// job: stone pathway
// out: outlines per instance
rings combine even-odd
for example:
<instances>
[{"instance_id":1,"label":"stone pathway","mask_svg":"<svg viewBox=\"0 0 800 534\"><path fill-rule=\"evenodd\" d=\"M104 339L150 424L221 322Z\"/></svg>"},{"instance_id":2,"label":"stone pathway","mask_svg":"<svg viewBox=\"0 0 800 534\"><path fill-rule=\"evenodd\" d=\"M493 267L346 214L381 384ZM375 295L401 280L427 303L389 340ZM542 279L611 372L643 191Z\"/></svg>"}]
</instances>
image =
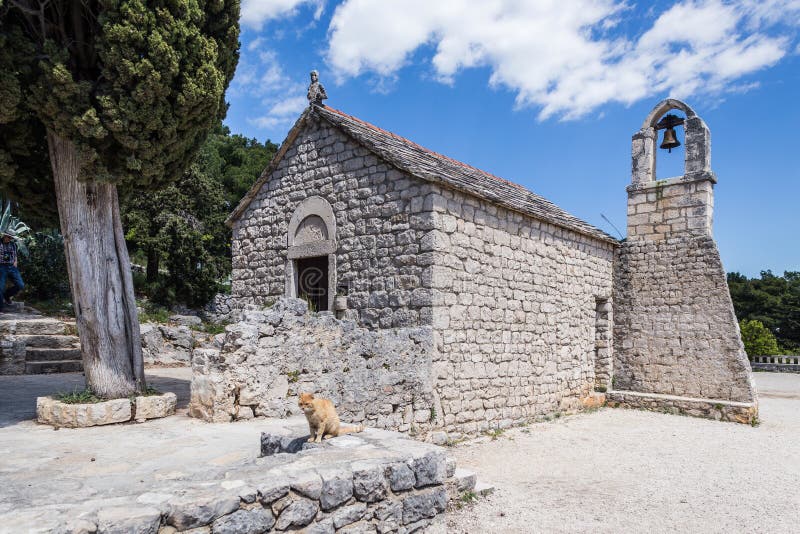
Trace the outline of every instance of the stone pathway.
<instances>
[{"instance_id":1,"label":"stone pathway","mask_svg":"<svg viewBox=\"0 0 800 534\"><path fill-rule=\"evenodd\" d=\"M212 424L180 415L138 423L74 429L48 427L28 420L37 395L84 384L81 374L3 377L0 382L0 482L0 533L92 531L157 533L159 526L172 525L180 531L213 524L216 531L239 532L244 527L285 529L313 524L314 532L327 533L348 526L354 532L375 532L375 528L415 530L427 526L446 505L445 483L459 486L454 464L446 462L444 449L391 432L373 429L327 441L321 448L260 458L262 432L294 438L308 434L304 416L281 420L260 419L244 422ZM179 405L187 403L189 369L148 369L148 381L160 389L178 393Z\"/></svg>"},{"instance_id":2,"label":"stone pathway","mask_svg":"<svg viewBox=\"0 0 800 534\"><path fill-rule=\"evenodd\" d=\"M86 387L83 373L59 373L57 374L0 376L0 428L34 419L36 415L36 398L62 392L68 392ZM177 412L185 414L189 400L191 376L191 369L187 367L180 368L147 368L146 373L148 384L163 392L171 391L177 394Z\"/></svg>"}]
</instances>

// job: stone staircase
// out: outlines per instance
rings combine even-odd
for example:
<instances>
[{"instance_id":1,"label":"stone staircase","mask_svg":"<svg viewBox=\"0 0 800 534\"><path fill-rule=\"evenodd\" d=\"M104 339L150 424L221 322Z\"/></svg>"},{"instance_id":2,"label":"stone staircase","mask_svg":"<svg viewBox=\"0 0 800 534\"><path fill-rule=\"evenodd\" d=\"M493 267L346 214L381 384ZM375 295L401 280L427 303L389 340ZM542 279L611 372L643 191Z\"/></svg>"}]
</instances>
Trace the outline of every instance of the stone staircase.
<instances>
[{"instance_id":1,"label":"stone staircase","mask_svg":"<svg viewBox=\"0 0 800 534\"><path fill-rule=\"evenodd\" d=\"M471 495L472 498L486 496L494 492L494 486L490 484L479 482L475 472L462 468L457 468L455 460L451 457L447 457L446 461L447 471L447 481L446 483L451 500L462 499L465 495Z\"/></svg>"},{"instance_id":2,"label":"stone staircase","mask_svg":"<svg viewBox=\"0 0 800 534\"><path fill-rule=\"evenodd\" d=\"M67 322L43 316L20 302L6 308L0 314L0 375L21 374L37 374L78 372L82 371L82 365L79 340L77 336L74 323Z\"/></svg>"}]
</instances>

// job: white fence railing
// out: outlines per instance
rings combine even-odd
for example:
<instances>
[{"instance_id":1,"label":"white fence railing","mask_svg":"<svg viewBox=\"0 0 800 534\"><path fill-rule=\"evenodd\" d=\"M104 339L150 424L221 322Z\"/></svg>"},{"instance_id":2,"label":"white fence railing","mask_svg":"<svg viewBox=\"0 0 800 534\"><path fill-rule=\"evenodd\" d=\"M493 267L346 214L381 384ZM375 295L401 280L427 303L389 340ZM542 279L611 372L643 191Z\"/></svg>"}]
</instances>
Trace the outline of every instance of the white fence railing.
<instances>
[{"instance_id":1,"label":"white fence railing","mask_svg":"<svg viewBox=\"0 0 800 534\"><path fill-rule=\"evenodd\" d=\"M751 363L768 364L800 365L800 355L771 355L769 356L750 356Z\"/></svg>"}]
</instances>

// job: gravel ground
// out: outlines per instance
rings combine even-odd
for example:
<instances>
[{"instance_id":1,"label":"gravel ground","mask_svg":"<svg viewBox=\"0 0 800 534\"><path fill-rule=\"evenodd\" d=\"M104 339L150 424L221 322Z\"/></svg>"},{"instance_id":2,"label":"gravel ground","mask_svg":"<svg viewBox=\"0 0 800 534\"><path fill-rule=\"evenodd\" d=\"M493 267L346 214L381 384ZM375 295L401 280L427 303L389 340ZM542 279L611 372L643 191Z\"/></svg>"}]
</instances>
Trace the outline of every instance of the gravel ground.
<instances>
[{"instance_id":1,"label":"gravel ground","mask_svg":"<svg viewBox=\"0 0 800 534\"><path fill-rule=\"evenodd\" d=\"M633 410L607 409L507 431L495 440L484 438L451 448L459 466L478 472L478 480L491 483L497 488L494 494L449 515L444 533L623 532L800 532L800 374L760 373L755 374L760 397L760 425L756 427Z\"/></svg>"}]
</instances>

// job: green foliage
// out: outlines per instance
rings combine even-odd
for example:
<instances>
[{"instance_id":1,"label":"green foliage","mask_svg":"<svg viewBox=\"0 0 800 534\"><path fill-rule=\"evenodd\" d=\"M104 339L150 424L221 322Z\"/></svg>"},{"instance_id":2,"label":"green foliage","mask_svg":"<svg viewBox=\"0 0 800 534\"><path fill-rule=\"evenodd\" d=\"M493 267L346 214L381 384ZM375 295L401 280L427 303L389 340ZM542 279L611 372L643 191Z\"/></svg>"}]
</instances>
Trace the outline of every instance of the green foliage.
<instances>
[{"instance_id":1,"label":"green foliage","mask_svg":"<svg viewBox=\"0 0 800 534\"><path fill-rule=\"evenodd\" d=\"M25 295L34 299L58 301L68 299L70 295L70 288L64 251L63 238L57 230L47 230L29 235L26 239L29 251L29 255L24 262L20 262L20 269L26 284Z\"/></svg>"},{"instance_id":2,"label":"green foliage","mask_svg":"<svg viewBox=\"0 0 800 534\"><path fill-rule=\"evenodd\" d=\"M228 129L219 125L202 147L197 158L180 180L160 191L145 195L134 193L125 196L122 203L123 224L126 229L126 241L133 257L147 263L147 278L136 277L135 283L138 291L165 305L181 303L193 306L203 306L217 293L226 289L225 282L230 273L230 230L224 223L228 213L255 181L274 152L273 145L228 135Z\"/></svg>"},{"instance_id":3,"label":"green foliage","mask_svg":"<svg viewBox=\"0 0 800 534\"><path fill-rule=\"evenodd\" d=\"M228 207L228 211L232 211L244 196L277 152L278 146L268 140L263 144L255 139L249 139L238 134L231 135L229 127L219 124L209 136L201 152L200 159L201 165L206 173L221 182L225 193L225 200Z\"/></svg>"},{"instance_id":4,"label":"green foliage","mask_svg":"<svg viewBox=\"0 0 800 534\"><path fill-rule=\"evenodd\" d=\"M139 317L140 322L148 322L165 323L169 320L170 312L165 308L155 303L148 301L143 302L139 302L138 306L141 310Z\"/></svg>"},{"instance_id":5,"label":"green foliage","mask_svg":"<svg viewBox=\"0 0 800 534\"><path fill-rule=\"evenodd\" d=\"M498 439L498 438L504 434L504 430L502 429L496 428L498 429L493 429L485 431L484 434L492 439L493 441Z\"/></svg>"},{"instance_id":6,"label":"green foliage","mask_svg":"<svg viewBox=\"0 0 800 534\"><path fill-rule=\"evenodd\" d=\"M54 0L47 2L20 1L0 3L0 189L38 216L54 216L53 183L49 170L46 132L53 132L74 142L81 156L81 179L111 182L128 189L159 189L180 178L213 127L226 112L224 92L232 78L238 58L239 0L195 0L191 2L140 0L89 2Z\"/></svg>"},{"instance_id":7,"label":"green foliage","mask_svg":"<svg viewBox=\"0 0 800 534\"><path fill-rule=\"evenodd\" d=\"M740 323L741 336L746 352L749 356L755 356L776 355L782 353L775 337L770 330L765 327L760 321L743 319Z\"/></svg>"},{"instance_id":8,"label":"green foliage","mask_svg":"<svg viewBox=\"0 0 800 534\"><path fill-rule=\"evenodd\" d=\"M727 280L737 317L740 321L747 320L756 320L763 324L775 337L782 353L800 353L800 271L786 271L783 276L776 276L770 271L762 271L759 278L750 279L738 273L728 273Z\"/></svg>"},{"instance_id":9,"label":"green foliage","mask_svg":"<svg viewBox=\"0 0 800 534\"><path fill-rule=\"evenodd\" d=\"M29 252L25 242L22 238L30 232L30 228L17 217L12 214L12 205L11 201L4 201L0 198L0 207L2 207L2 212L0 212L0 234L7 231L13 232L19 239L16 239L18 249L22 254L27 256Z\"/></svg>"},{"instance_id":10,"label":"green foliage","mask_svg":"<svg viewBox=\"0 0 800 534\"><path fill-rule=\"evenodd\" d=\"M231 323L226 322L218 323L204 322L200 325L196 326L191 326L192 330L203 332L210 335L215 335L220 334L225 332L226 326Z\"/></svg>"},{"instance_id":11,"label":"green foliage","mask_svg":"<svg viewBox=\"0 0 800 534\"><path fill-rule=\"evenodd\" d=\"M103 402L107 399L97 395L89 388L81 389L80 390L76 388L71 392L63 392L55 394L55 399L66 404L90 404Z\"/></svg>"},{"instance_id":12,"label":"green foliage","mask_svg":"<svg viewBox=\"0 0 800 534\"><path fill-rule=\"evenodd\" d=\"M26 295L25 300L26 304L35 309L46 316L65 318L74 318L74 309L70 298L53 298L49 297L42 299L31 298ZM71 330L64 334L77 335L77 330L71 325L66 325L65 328ZM26 292L28 287L26 284ZM27 285L27 280L23 280L25 281Z\"/></svg>"},{"instance_id":13,"label":"green foliage","mask_svg":"<svg viewBox=\"0 0 800 534\"><path fill-rule=\"evenodd\" d=\"M146 387L141 394L143 395L141 396L153 396L160 395L163 393L150 385L147 385Z\"/></svg>"},{"instance_id":14,"label":"green foliage","mask_svg":"<svg viewBox=\"0 0 800 534\"><path fill-rule=\"evenodd\" d=\"M462 503L469 504L475 502L478 498L477 494L472 491L465 491L460 495L459 499Z\"/></svg>"}]
</instances>

